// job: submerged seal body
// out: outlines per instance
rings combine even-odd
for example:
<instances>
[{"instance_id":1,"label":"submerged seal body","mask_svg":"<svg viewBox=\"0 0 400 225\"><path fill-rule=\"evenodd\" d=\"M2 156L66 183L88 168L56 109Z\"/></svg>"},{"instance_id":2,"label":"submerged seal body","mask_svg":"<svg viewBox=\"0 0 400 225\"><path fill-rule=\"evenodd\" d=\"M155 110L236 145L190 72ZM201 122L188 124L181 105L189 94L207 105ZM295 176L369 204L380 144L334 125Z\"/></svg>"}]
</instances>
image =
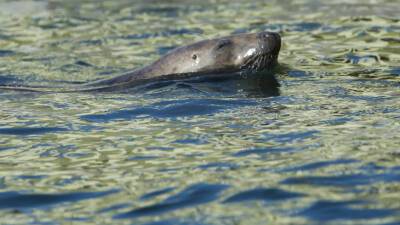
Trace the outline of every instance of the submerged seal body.
<instances>
[{"instance_id":1,"label":"submerged seal body","mask_svg":"<svg viewBox=\"0 0 400 225\"><path fill-rule=\"evenodd\" d=\"M66 90L59 90L63 92L88 91L113 91L128 88L152 80L179 79L207 74L213 76L230 73L252 73L272 69L277 63L279 53L281 45L281 39L279 34L271 32L260 32L256 33L239 34L218 38L205 40L174 49L166 54L156 61L149 65L144 67L113 78L91 82L75 86ZM1 86L0 89L4 89L32 91L41 91L45 88Z\"/></svg>"}]
</instances>

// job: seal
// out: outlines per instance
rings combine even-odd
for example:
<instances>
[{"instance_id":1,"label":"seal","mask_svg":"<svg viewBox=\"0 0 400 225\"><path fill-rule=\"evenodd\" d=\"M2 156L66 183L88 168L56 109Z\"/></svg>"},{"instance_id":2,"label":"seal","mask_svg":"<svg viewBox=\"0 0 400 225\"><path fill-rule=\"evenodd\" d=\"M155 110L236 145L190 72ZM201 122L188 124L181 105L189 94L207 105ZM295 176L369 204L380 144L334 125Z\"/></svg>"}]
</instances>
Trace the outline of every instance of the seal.
<instances>
[{"instance_id":1,"label":"seal","mask_svg":"<svg viewBox=\"0 0 400 225\"><path fill-rule=\"evenodd\" d=\"M113 78L90 82L75 86L57 90L57 92L79 92L102 91L117 91L126 89L141 84L152 81L184 79L190 77L197 77L210 76L214 77L229 74L250 74L262 71L266 71L270 70L276 66L278 62L278 57L281 46L281 39L278 33L263 31L265 32L239 34L212 39L205 40L177 48L169 52L154 62L147 66L143 67ZM0 89L27 91L42 91L47 92L46 88L54 88L54 87L4 86L0 86Z\"/></svg>"}]
</instances>

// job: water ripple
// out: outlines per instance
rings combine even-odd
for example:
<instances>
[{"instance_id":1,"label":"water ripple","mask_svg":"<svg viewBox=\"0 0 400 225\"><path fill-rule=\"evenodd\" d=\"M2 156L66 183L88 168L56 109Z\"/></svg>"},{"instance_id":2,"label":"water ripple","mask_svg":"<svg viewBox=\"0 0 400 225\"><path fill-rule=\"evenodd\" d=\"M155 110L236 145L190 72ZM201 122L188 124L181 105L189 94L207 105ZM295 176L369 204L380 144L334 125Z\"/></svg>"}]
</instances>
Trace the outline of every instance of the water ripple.
<instances>
[{"instance_id":1,"label":"water ripple","mask_svg":"<svg viewBox=\"0 0 400 225\"><path fill-rule=\"evenodd\" d=\"M22 82L22 79L21 79L14 75L5 75L1 74L0 77L0 83L1 85L5 85L14 83L18 83Z\"/></svg>"},{"instance_id":2,"label":"water ripple","mask_svg":"<svg viewBox=\"0 0 400 225\"><path fill-rule=\"evenodd\" d=\"M387 209L365 208L366 202L356 201L328 201L322 200L316 202L307 209L304 210L298 214L313 220L324 222L335 220L363 220L381 218L387 217L396 213L396 210ZM354 208L355 205L361 208Z\"/></svg>"},{"instance_id":3,"label":"water ripple","mask_svg":"<svg viewBox=\"0 0 400 225\"><path fill-rule=\"evenodd\" d=\"M290 192L283 190L275 188L254 188L256 189L247 190L236 194L224 200L224 203L234 203L248 201L281 201L293 198L296 198L306 196L303 194L294 192Z\"/></svg>"},{"instance_id":4,"label":"water ripple","mask_svg":"<svg viewBox=\"0 0 400 225\"><path fill-rule=\"evenodd\" d=\"M52 133L57 132L68 131L68 129L59 127L30 127L32 128L26 127L15 127L13 128L0 128L0 134L13 135L19 135L23 136L30 135L39 135L47 133Z\"/></svg>"},{"instance_id":5,"label":"water ripple","mask_svg":"<svg viewBox=\"0 0 400 225\"><path fill-rule=\"evenodd\" d=\"M199 183L194 185L190 186L179 193L168 198L161 202L157 204L152 205L135 209L131 211L114 216L115 219L134 218L144 216L154 216L162 214L171 211L175 210L207 203L211 202L219 198L219 193L228 188L228 185Z\"/></svg>"},{"instance_id":6,"label":"water ripple","mask_svg":"<svg viewBox=\"0 0 400 225\"><path fill-rule=\"evenodd\" d=\"M287 178L281 182L281 184L300 185L326 186L336 186L351 187L359 185L366 185L373 184L379 182L400 182L400 174L388 173L384 173L380 174L375 174L371 175L361 174L343 175L331 176L311 176L295 177Z\"/></svg>"},{"instance_id":7,"label":"water ripple","mask_svg":"<svg viewBox=\"0 0 400 225\"><path fill-rule=\"evenodd\" d=\"M269 147L267 148L261 148L249 149L240 151L233 154L233 156L238 157L243 157L251 155L259 155L261 156L265 154L269 154L291 152L297 150L293 148L285 148L273 147Z\"/></svg>"},{"instance_id":8,"label":"water ripple","mask_svg":"<svg viewBox=\"0 0 400 225\"><path fill-rule=\"evenodd\" d=\"M33 208L46 206L55 204L59 204L65 202L75 202L93 198L98 198L119 192L116 190L108 190L110 191L94 192L82 192L59 194L26 194L18 192L0 192L0 209L12 209Z\"/></svg>"},{"instance_id":9,"label":"water ripple","mask_svg":"<svg viewBox=\"0 0 400 225\"><path fill-rule=\"evenodd\" d=\"M0 48L0 57L6 57L11 56L15 54L15 52L10 50L1 50Z\"/></svg>"},{"instance_id":10,"label":"water ripple","mask_svg":"<svg viewBox=\"0 0 400 225\"><path fill-rule=\"evenodd\" d=\"M217 171L232 170L239 169L240 167L241 166L232 163L216 162L212 163L208 163L203 165L201 165L197 167L203 170L213 170Z\"/></svg>"},{"instance_id":11,"label":"water ripple","mask_svg":"<svg viewBox=\"0 0 400 225\"><path fill-rule=\"evenodd\" d=\"M176 188L170 187L166 188L163 189L159 190L158 190L145 194L140 197L141 200L150 200L160 195L162 195L170 192L174 190Z\"/></svg>"},{"instance_id":12,"label":"water ripple","mask_svg":"<svg viewBox=\"0 0 400 225\"><path fill-rule=\"evenodd\" d=\"M282 172L286 172L305 171L309 171L318 169L323 168L334 165L348 164L360 162L358 160L350 159L336 159L338 160L325 161L315 162L299 166L288 168L281 170Z\"/></svg>"},{"instance_id":13,"label":"water ripple","mask_svg":"<svg viewBox=\"0 0 400 225\"><path fill-rule=\"evenodd\" d=\"M241 100L201 99L186 99L182 100L164 101L147 106L139 107L131 109L118 110L103 114L96 114L79 116L81 119L92 122L107 122L115 120L128 120L139 119L144 117L165 118L190 117L200 115L211 115L225 109L242 106L247 106L257 104L253 101L249 100Z\"/></svg>"},{"instance_id":14,"label":"water ripple","mask_svg":"<svg viewBox=\"0 0 400 225\"><path fill-rule=\"evenodd\" d=\"M281 134L272 134L268 133L264 134L264 139L269 141L273 141L284 144L301 141L305 141L306 139L316 137L316 134L320 133L319 131L315 130L311 130L309 131L303 131L293 132Z\"/></svg>"},{"instance_id":15,"label":"water ripple","mask_svg":"<svg viewBox=\"0 0 400 225\"><path fill-rule=\"evenodd\" d=\"M167 37L175 35L192 34L201 34L203 33L202 29L198 28L190 29L183 28L181 29L171 29L163 31L156 33L150 33L134 34L126 35L119 38L126 39L145 39L157 37Z\"/></svg>"}]
</instances>

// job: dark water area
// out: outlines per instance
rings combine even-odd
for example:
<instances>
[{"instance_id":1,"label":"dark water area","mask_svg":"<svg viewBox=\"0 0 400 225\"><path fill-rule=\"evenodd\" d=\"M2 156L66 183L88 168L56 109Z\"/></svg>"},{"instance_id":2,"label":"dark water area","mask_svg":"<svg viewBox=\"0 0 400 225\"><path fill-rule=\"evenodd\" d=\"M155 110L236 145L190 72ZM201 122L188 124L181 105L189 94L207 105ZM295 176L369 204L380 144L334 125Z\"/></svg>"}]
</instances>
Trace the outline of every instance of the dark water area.
<instances>
[{"instance_id":1,"label":"dark water area","mask_svg":"<svg viewBox=\"0 0 400 225\"><path fill-rule=\"evenodd\" d=\"M119 92L103 93L43 93L0 91L0 224L144 224L148 225L215 224L400 224L400 57L400 3L395 0L318 1L314 0L228 1L193 1L126 0L116 1L0 0L0 85L32 85L69 86L99 79L110 78L150 63L173 48L204 39L247 32L274 31L282 36L282 47L279 57L280 65L273 71L252 76L234 76L227 79L214 77L164 81L148 83Z\"/></svg>"}]
</instances>

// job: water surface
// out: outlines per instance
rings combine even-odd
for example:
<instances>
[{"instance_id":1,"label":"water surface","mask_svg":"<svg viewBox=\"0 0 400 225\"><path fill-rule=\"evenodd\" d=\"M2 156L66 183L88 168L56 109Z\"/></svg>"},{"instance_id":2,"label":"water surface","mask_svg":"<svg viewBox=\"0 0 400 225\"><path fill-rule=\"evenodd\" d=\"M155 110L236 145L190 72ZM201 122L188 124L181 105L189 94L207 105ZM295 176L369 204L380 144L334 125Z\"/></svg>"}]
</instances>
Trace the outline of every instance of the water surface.
<instances>
[{"instance_id":1,"label":"water surface","mask_svg":"<svg viewBox=\"0 0 400 225\"><path fill-rule=\"evenodd\" d=\"M63 93L49 94L0 91L0 217L3 224L284 224L397 224L400 220L400 29L399 4L396 0L305 1L178 1L105 1L15 1L1 0L0 8L0 84L67 85L114 76L151 62L174 47L208 38L244 32L275 31L281 34L283 42L280 58L281 67L266 76L200 82L179 81L138 87L126 93ZM276 84L270 76L275 76L280 85Z\"/></svg>"}]
</instances>

